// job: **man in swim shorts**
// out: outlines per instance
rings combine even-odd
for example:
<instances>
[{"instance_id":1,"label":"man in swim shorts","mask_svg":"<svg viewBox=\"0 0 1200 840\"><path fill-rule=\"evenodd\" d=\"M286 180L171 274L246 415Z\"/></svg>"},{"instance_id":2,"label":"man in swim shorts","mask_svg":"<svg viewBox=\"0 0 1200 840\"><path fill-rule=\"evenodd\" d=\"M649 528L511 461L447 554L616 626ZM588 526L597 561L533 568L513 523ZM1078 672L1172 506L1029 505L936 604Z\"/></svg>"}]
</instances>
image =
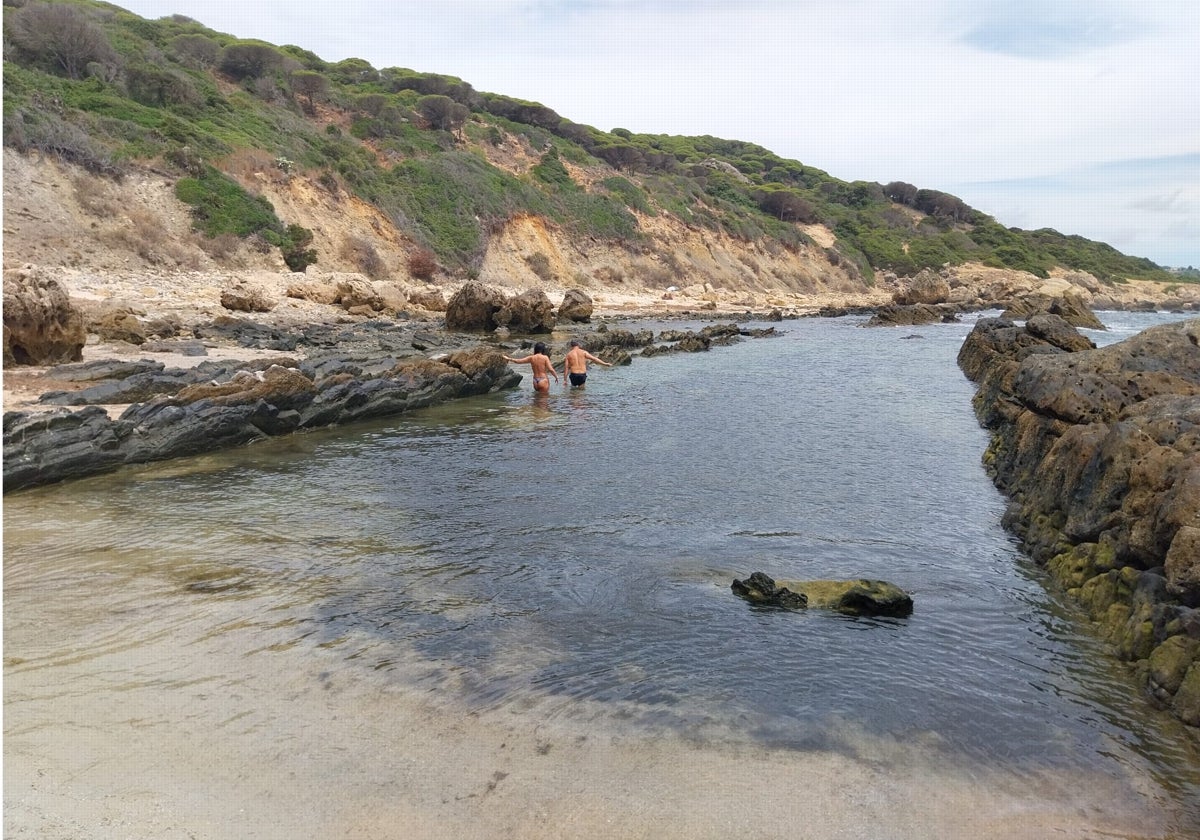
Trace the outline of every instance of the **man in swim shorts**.
<instances>
[{"instance_id":1,"label":"man in swim shorts","mask_svg":"<svg viewBox=\"0 0 1200 840\"><path fill-rule=\"evenodd\" d=\"M587 377L587 361L592 361L603 366L610 366L612 365L584 350L576 340L572 340L564 364L564 373L572 387L581 387L585 384Z\"/></svg>"}]
</instances>

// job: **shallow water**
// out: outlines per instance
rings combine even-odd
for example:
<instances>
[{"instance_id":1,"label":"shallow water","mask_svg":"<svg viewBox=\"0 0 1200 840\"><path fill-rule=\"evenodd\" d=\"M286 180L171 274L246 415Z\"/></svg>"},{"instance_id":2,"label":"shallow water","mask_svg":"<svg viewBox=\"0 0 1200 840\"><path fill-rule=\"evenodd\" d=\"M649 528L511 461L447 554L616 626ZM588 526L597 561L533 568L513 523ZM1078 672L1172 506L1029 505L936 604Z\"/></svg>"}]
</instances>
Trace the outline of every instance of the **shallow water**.
<instances>
[{"instance_id":1,"label":"shallow water","mask_svg":"<svg viewBox=\"0 0 1200 840\"><path fill-rule=\"evenodd\" d=\"M893 836L955 836L923 775L986 780L990 806L1010 815L1022 801L1037 815L1030 836L1051 827L1067 836L1185 836L1200 828L1200 754L1195 736L1146 702L1126 668L1108 657L998 524L1005 505L979 465L987 439L970 410L973 388L954 363L971 323L863 330L859 318L786 322L779 337L593 372L586 389L536 398L525 388L334 433L312 434L7 496L4 513L6 827L56 828L45 785L27 803L15 795L10 767L29 772L66 737L85 739L101 765L123 752L124 712L136 706L151 754L167 743L197 762L205 750L238 749L222 764L252 774L295 773L291 758L268 755L281 737L312 753L339 749L326 715L376 720L400 697L418 700L446 718L620 740L721 773L744 773L742 750L801 766L815 755L893 771L891 797L927 814ZM909 619L855 619L819 611L787 613L752 608L729 593L729 582L759 569L779 579L875 577L910 590L917 606ZM332 801L361 793L362 769L323 756L318 789ZM568 766L602 791L597 814L642 800L613 771ZM129 796L59 758L62 790L76 784L116 802ZM1112 332L1090 334L1099 344L1117 340L1167 316L1111 314ZM404 748L404 733L380 733L355 749L366 764ZM867 815L837 825L850 836L875 836ZM329 705L329 686L352 686L355 699ZM981 806L979 789L957 793L959 809Z\"/></svg>"}]
</instances>

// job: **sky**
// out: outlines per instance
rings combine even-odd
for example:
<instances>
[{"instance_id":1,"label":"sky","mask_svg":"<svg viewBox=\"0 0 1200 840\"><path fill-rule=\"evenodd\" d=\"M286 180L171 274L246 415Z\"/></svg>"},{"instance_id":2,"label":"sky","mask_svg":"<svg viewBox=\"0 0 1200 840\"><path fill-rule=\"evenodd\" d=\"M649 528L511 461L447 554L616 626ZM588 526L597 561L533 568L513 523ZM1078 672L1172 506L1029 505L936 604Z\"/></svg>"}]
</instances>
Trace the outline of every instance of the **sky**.
<instances>
[{"instance_id":1,"label":"sky","mask_svg":"<svg viewBox=\"0 0 1200 840\"><path fill-rule=\"evenodd\" d=\"M951 193L1010 227L1049 228L1094 239L1165 266L1200 266L1200 24L1200 2L1193 0L631 0L119 0L115 4L150 19L181 13L223 33L306 48L330 63L355 56L380 69L393 66L457 76L479 90L539 102L569 120L607 130L619 127L638 133L711 136L751 142L847 181L902 181Z\"/></svg>"}]
</instances>

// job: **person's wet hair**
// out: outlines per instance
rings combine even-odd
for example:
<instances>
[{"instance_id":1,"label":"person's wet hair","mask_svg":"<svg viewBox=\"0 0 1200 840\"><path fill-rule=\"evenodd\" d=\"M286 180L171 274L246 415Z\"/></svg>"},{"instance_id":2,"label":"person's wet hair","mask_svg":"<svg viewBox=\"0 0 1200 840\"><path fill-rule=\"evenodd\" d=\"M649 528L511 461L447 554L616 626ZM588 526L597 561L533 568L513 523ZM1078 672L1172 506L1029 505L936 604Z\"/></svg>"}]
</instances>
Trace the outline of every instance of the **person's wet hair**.
<instances>
[{"instance_id":1,"label":"person's wet hair","mask_svg":"<svg viewBox=\"0 0 1200 840\"><path fill-rule=\"evenodd\" d=\"M548 355L548 350L546 346L543 342L536 342L533 348L533 352L536 354Z\"/></svg>"}]
</instances>

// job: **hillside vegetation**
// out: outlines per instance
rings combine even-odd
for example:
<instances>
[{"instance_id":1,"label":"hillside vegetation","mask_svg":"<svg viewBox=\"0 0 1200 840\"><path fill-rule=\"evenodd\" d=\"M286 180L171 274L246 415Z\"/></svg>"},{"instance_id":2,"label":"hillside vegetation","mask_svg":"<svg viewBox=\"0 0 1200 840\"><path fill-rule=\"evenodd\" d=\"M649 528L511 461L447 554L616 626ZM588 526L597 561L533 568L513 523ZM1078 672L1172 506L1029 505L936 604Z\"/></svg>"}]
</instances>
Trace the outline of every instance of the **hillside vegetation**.
<instances>
[{"instance_id":1,"label":"hillside vegetation","mask_svg":"<svg viewBox=\"0 0 1200 840\"><path fill-rule=\"evenodd\" d=\"M660 241L669 231L705 242L742 242L764 261L801 254L844 282L872 286L878 271L910 276L924 268L967 263L1020 270L1042 277L1057 268L1089 272L1103 281L1180 279L1149 261L1124 255L1108 245L1048 229L1026 231L1007 227L948 194L903 183L846 182L751 143L717 138L641 134L620 128L604 131L566 119L545 105L478 91L461 79L396 67L377 69L357 57L331 63L300 47L240 39L180 15L149 21L106 2L4 0L4 142L6 149L50 155L114 182L147 168L173 180L175 196L193 209L194 224L213 260L242 246L276 252L293 271L336 261L376 277L391 270L380 243L389 242L404 254L404 271L417 278L478 276L489 247L518 222L550 227L582 253L589 247L617 248L628 254L653 254L665 279L686 268ZM294 208L269 199L267 185L299 178L333 202L353 202L365 226L333 243ZM525 250L526 267L541 278L564 270L535 245Z\"/></svg>"}]
</instances>

